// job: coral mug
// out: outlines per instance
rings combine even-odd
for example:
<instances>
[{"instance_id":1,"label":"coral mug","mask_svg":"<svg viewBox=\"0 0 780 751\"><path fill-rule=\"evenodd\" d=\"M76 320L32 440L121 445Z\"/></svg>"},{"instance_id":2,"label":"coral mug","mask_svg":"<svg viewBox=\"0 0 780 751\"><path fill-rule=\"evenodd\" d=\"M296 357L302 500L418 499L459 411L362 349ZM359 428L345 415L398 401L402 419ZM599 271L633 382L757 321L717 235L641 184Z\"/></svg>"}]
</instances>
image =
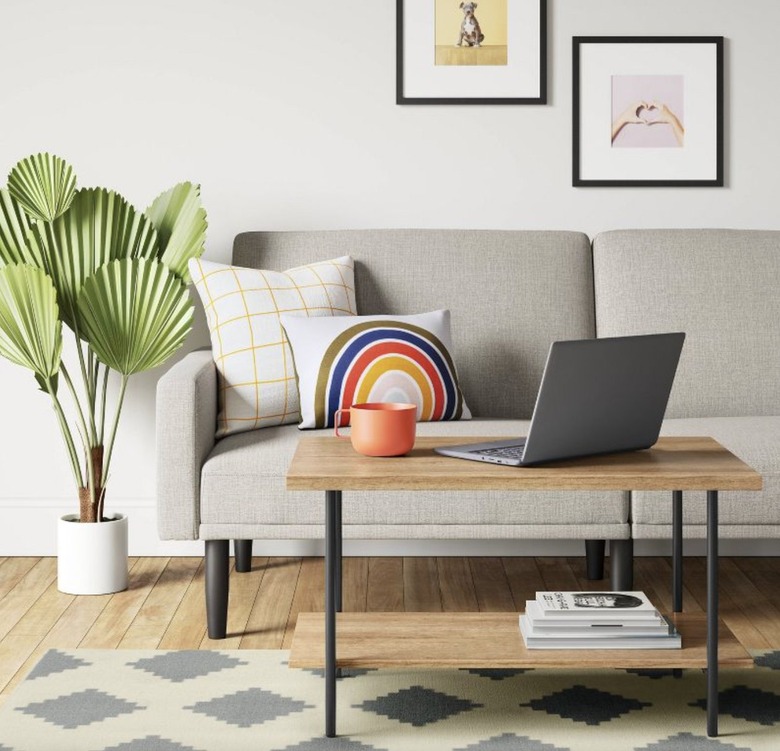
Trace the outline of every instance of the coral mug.
<instances>
[{"instance_id":1,"label":"coral mug","mask_svg":"<svg viewBox=\"0 0 780 751\"><path fill-rule=\"evenodd\" d=\"M369 456L400 456L412 450L415 440L417 408L415 404L395 403L376 403L353 404L351 408L337 410L334 417L335 433L336 437L351 440L353 448L359 453ZM339 433L340 417L341 413L350 413L350 436Z\"/></svg>"}]
</instances>

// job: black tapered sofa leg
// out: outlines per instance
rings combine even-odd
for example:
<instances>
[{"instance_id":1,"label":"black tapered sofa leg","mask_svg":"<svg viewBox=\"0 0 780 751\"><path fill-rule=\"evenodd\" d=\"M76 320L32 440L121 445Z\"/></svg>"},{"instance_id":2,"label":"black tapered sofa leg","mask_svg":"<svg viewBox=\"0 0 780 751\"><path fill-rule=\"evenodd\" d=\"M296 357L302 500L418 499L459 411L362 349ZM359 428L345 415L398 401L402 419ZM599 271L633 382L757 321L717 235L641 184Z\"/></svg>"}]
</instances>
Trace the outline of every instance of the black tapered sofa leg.
<instances>
[{"instance_id":1,"label":"black tapered sofa leg","mask_svg":"<svg viewBox=\"0 0 780 751\"><path fill-rule=\"evenodd\" d=\"M223 639L226 635L229 592L229 540L206 540L205 545L205 587L208 637L212 639Z\"/></svg>"},{"instance_id":2,"label":"black tapered sofa leg","mask_svg":"<svg viewBox=\"0 0 780 751\"><path fill-rule=\"evenodd\" d=\"M629 591L633 590L633 539L610 540L610 556L611 588L615 591Z\"/></svg>"},{"instance_id":3,"label":"black tapered sofa leg","mask_svg":"<svg viewBox=\"0 0 780 751\"><path fill-rule=\"evenodd\" d=\"M606 540L585 540L586 558L586 574L588 580L599 580L604 578L604 565Z\"/></svg>"},{"instance_id":4,"label":"black tapered sofa leg","mask_svg":"<svg viewBox=\"0 0 780 751\"><path fill-rule=\"evenodd\" d=\"M238 573L245 573L251 571L252 547L253 541L244 539L234 539L235 568Z\"/></svg>"}]
</instances>

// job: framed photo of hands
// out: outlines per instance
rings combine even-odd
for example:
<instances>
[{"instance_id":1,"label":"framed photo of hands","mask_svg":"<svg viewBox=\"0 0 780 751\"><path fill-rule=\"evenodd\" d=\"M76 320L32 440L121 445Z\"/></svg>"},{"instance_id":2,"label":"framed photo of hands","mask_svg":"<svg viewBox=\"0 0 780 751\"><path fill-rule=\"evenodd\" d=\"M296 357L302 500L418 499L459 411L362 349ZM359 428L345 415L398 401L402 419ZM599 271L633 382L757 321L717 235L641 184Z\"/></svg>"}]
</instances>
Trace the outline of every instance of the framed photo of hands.
<instances>
[{"instance_id":1,"label":"framed photo of hands","mask_svg":"<svg viewBox=\"0 0 780 751\"><path fill-rule=\"evenodd\" d=\"M658 186L723 187L723 37L573 37L573 185L582 187L613 186Z\"/></svg>"}]
</instances>

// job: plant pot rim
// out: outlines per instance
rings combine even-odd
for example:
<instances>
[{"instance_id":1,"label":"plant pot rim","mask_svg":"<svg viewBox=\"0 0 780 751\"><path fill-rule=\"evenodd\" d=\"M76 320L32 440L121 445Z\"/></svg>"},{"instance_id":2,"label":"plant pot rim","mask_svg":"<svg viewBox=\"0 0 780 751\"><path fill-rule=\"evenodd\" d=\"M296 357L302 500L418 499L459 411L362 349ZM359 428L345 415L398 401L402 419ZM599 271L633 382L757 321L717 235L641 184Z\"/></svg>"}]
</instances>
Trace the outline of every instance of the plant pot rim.
<instances>
[{"instance_id":1,"label":"plant pot rim","mask_svg":"<svg viewBox=\"0 0 780 751\"><path fill-rule=\"evenodd\" d=\"M105 515L101 522L88 522L88 524L103 524L113 522L121 522L127 519L126 514L116 513ZM60 520L64 522L74 522L81 523L79 514L72 513L66 514L60 517Z\"/></svg>"}]
</instances>

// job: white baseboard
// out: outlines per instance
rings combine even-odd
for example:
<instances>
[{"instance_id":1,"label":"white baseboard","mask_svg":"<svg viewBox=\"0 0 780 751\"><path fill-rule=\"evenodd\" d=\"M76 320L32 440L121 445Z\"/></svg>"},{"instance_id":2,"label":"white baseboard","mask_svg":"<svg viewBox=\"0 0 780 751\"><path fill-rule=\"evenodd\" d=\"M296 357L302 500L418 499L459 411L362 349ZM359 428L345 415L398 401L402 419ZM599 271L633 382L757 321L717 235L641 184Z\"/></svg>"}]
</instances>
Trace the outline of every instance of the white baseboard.
<instances>
[{"instance_id":1,"label":"white baseboard","mask_svg":"<svg viewBox=\"0 0 780 751\"><path fill-rule=\"evenodd\" d=\"M584 543L577 540L344 540L344 554L348 556L561 556L572 557L584 555ZM62 515L74 512L74 504L68 499L12 501L0 498L0 556L56 556L56 520ZM160 541L157 536L155 503L150 499L136 500L116 500L109 509L128 514L129 520L129 555L134 556L203 556L204 545L202 541ZM320 556L324 555L324 543L320 540L270 540L255 542L254 555L299 557ZM746 540L726 539L720 541L720 554L726 556L780 556L780 540ZM671 555L671 542L663 540L637 540L635 544L635 555L644 556ZM705 555L705 540L685 540L685 555Z\"/></svg>"}]
</instances>

